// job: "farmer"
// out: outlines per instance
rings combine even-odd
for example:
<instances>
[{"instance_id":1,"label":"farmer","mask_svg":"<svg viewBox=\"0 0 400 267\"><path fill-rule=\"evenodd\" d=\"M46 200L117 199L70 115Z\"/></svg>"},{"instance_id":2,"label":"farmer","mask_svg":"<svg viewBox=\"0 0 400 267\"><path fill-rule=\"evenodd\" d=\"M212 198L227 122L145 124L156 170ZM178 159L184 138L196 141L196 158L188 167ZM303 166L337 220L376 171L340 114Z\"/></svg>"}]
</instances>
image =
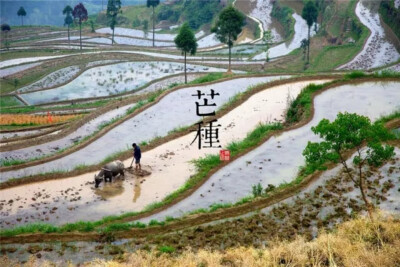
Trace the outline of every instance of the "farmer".
<instances>
[{"instance_id":1,"label":"farmer","mask_svg":"<svg viewBox=\"0 0 400 267\"><path fill-rule=\"evenodd\" d=\"M141 166L140 162L141 156L141 151L139 146L135 143L132 144L133 150L133 156L135 159L135 165L136 163L135 167L136 171L141 170Z\"/></svg>"}]
</instances>

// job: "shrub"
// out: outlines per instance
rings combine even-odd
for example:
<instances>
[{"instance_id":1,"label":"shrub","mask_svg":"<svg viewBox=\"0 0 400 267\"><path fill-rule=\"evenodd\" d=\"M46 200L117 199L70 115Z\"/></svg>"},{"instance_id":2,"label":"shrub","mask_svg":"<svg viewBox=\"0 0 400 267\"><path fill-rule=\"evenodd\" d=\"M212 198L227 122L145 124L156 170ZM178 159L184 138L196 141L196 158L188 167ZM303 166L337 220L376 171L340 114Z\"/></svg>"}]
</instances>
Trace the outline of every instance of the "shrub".
<instances>
[{"instance_id":1,"label":"shrub","mask_svg":"<svg viewBox=\"0 0 400 267\"><path fill-rule=\"evenodd\" d=\"M262 194L263 188L261 184L259 182L257 185L253 185L252 188L252 192L255 198L256 197L261 196Z\"/></svg>"},{"instance_id":2,"label":"shrub","mask_svg":"<svg viewBox=\"0 0 400 267\"><path fill-rule=\"evenodd\" d=\"M160 252L170 254L174 252L175 252L176 249L174 247L168 246L161 246L159 249Z\"/></svg>"}]
</instances>

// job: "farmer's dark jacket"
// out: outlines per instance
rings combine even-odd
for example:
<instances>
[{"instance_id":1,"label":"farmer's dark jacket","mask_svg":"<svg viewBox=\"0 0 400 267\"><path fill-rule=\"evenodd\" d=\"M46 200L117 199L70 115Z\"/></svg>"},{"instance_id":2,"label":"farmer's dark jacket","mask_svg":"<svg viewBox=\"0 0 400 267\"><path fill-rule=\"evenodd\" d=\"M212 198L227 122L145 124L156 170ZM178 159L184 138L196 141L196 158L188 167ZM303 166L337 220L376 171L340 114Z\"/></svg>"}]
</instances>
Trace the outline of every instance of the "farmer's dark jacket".
<instances>
[{"instance_id":1,"label":"farmer's dark jacket","mask_svg":"<svg viewBox=\"0 0 400 267\"><path fill-rule=\"evenodd\" d=\"M141 158L141 151L139 146L136 146L136 148L134 148L134 158Z\"/></svg>"}]
</instances>

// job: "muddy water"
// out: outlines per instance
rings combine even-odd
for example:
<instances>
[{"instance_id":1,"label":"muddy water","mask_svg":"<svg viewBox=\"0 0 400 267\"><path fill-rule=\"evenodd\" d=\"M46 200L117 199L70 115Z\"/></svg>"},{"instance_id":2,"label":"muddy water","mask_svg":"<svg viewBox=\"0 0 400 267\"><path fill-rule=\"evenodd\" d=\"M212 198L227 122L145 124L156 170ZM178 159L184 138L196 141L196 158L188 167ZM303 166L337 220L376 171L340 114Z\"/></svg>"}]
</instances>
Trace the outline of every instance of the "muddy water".
<instances>
[{"instance_id":1,"label":"muddy water","mask_svg":"<svg viewBox=\"0 0 400 267\"><path fill-rule=\"evenodd\" d=\"M356 14L360 20L371 32L371 33L363 49L353 60L338 68L341 69L369 69L379 67L397 61L400 57L399 53L387 37L384 29L381 23L379 15L367 1L358 1L356 8Z\"/></svg>"},{"instance_id":2,"label":"muddy water","mask_svg":"<svg viewBox=\"0 0 400 267\"><path fill-rule=\"evenodd\" d=\"M296 13L292 15L295 20L295 24L294 28L295 32L292 40L288 42L272 47L269 51L269 57L272 58L283 56L288 54L294 50L300 47L302 40L308 37L308 27L306 22L301 16ZM253 57L254 60L265 60L266 56L265 51ZM311 35L315 35L314 26L312 26L311 31Z\"/></svg>"},{"instance_id":3,"label":"muddy water","mask_svg":"<svg viewBox=\"0 0 400 267\"><path fill-rule=\"evenodd\" d=\"M42 89L44 89L56 86L66 82L73 78L80 70L80 66L70 66L56 71L48 75L36 82L27 86L21 88L16 91L20 93Z\"/></svg>"},{"instance_id":4,"label":"muddy water","mask_svg":"<svg viewBox=\"0 0 400 267\"><path fill-rule=\"evenodd\" d=\"M146 35L144 31L135 29L130 29L126 28L116 27L114 31L115 35L130 36L132 37L147 38L151 39L153 35L152 31L149 31L147 35ZM155 33L154 36L155 40L168 41L172 42L177 35L175 34L165 34ZM102 28L95 31L98 33L108 34L112 34L112 32L110 28ZM200 31L195 34L195 38L200 38L205 35L204 31Z\"/></svg>"},{"instance_id":5,"label":"muddy water","mask_svg":"<svg viewBox=\"0 0 400 267\"><path fill-rule=\"evenodd\" d=\"M261 146L223 168L215 174L200 188L188 198L165 211L145 219L142 221L148 221L152 219L163 219L167 216L178 217L185 213L201 208L206 208L215 203L231 203L251 194L253 185L261 183L264 188L269 184L278 185L285 182L289 182L296 177L298 170L304 163L302 152L309 141L319 141L318 137L311 132L311 127L316 125L321 119L326 118L331 120L335 118L338 112L348 112L361 114L369 117L373 120L383 115L388 114L400 108L400 95L398 90L400 83L393 82L387 83L374 83L370 82L357 85L346 85L331 89L315 98L315 115L311 122L301 128L273 137Z\"/></svg>"},{"instance_id":6,"label":"muddy water","mask_svg":"<svg viewBox=\"0 0 400 267\"><path fill-rule=\"evenodd\" d=\"M160 102L120 125L83 149L60 159L36 166L25 168L20 170L1 173L1 182L11 178L17 178L25 176L57 170L70 170L83 163L88 165L98 163L106 157L111 154L131 147L132 142L140 143L144 141L148 141L159 136L164 136L170 131L177 127L186 126L196 122L200 119L196 114L196 107L195 103L196 99L193 95L199 90L208 92L213 89L221 95L214 98L217 107L222 105L227 102L229 98L240 92L245 91L249 86L282 78L289 76L275 76L271 77L241 78L210 85L193 87L179 90L167 95Z\"/></svg>"},{"instance_id":7,"label":"muddy water","mask_svg":"<svg viewBox=\"0 0 400 267\"><path fill-rule=\"evenodd\" d=\"M264 48L264 46L257 45L253 45L245 44L247 45L243 45L233 46L231 49L231 53L234 54L254 54L254 53L262 51ZM229 49L227 48L222 48L224 49L213 50L215 51L205 52L208 54L222 54L226 55L229 54Z\"/></svg>"},{"instance_id":8,"label":"muddy water","mask_svg":"<svg viewBox=\"0 0 400 267\"><path fill-rule=\"evenodd\" d=\"M21 66L17 66L3 69L0 70L0 78L2 78L19 72L35 67L43 63L32 63L30 64L26 64Z\"/></svg>"},{"instance_id":9,"label":"muddy water","mask_svg":"<svg viewBox=\"0 0 400 267\"><path fill-rule=\"evenodd\" d=\"M400 149L395 146L395 160L387 163L380 167L378 172L374 171L373 176L367 178L372 182L380 176L380 180L379 183L382 184L390 180L394 183L394 187L388 190L386 197L386 201L380 203L379 208L387 212L394 213L400 213L400 209L399 205L400 201L400 191L397 190L400 186L400 181L397 177L400 172L400 162L399 158L400 154ZM340 164L333 169L325 171L317 180L299 194L289 198L279 203L260 210L263 212L269 212L275 207L281 204L293 204L294 200L300 197L305 197L305 194L309 194L315 191L320 186L326 187L327 181L342 174L343 166ZM357 200L360 204L362 201L359 197L359 189L355 187L355 190L349 192L343 193L342 197ZM325 218L329 206L321 210L320 218ZM348 166L352 166L353 158L357 154L353 154L347 161ZM345 182L340 186L345 186ZM351 182L347 186L352 186Z\"/></svg>"},{"instance_id":10,"label":"muddy water","mask_svg":"<svg viewBox=\"0 0 400 267\"><path fill-rule=\"evenodd\" d=\"M79 54L68 54L70 55L49 56L37 57L19 58L15 59L7 60L0 62L0 68L4 68L9 66L16 65L24 63L34 62L38 61L55 59L56 58L62 58L70 56L81 55ZM133 54L131 53L137 54L146 55L154 57L166 58L175 59L184 59L184 57L180 55L163 54L161 53L141 51L129 50L115 50L111 51L106 51L86 52L81 54L88 54L111 53L126 53ZM192 59L202 59L202 57L190 56L186 58L189 60Z\"/></svg>"},{"instance_id":11,"label":"muddy water","mask_svg":"<svg viewBox=\"0 0 400 267\"><path fill-rule=\"evenodd\" d=\"M180 55L161 53L143 51L135 50L111 50L109 51L103 51L87 52L81 53L82 55L87 54L113 53L139 54L159 58L164 58L182 60L185 58ZM9 66L38 61L43 60L43 61L58 58L62 58L70 56L75 56L79 54L71 54L69 55L52 56L40 57L36 57L22 58L7 60L0 62L0 68L4 68ZM217 60L224 59L219 64L228 64L227 57L218 57L206 56L202 57L198 56L188 56L186 60L205 60L209 59L213 60ZM67 48L70 46L65 46L63 47ZM75 47L78 49L80 47ZM28 49L29 47L25 48Z\"/></svg>"},{"instance_id":12,"label":"muddy water","mask_svg":"<svg viewBox=\"0 0 400 267\"><path fill-rule=\"evenodd\" d=\"M117 36L113 38L117 44L124 45L141 46L148 47L152 46L152 40L148 40L140 39L125 37L119 37ZM175 43L171 42L169 42L155 41L154 44L155 46L162 47L168 47L168 46L176 48L175 47ZM111 44L111 39L110 42Z\"/></svg>"},{"instance_id":13,"label":"muddy water","mask_svg":"<svg viewBox=\"0 0 400 267\"><path fill-rule=\"evenodd\" d=\"M59 58L65 57L71 55L62 55L58 56L49 56L37 57L23 58L19 58L15 59L7 60L0 62L0 68L8 67L9 66L16 65L24 63L33 62L44 60ZM73 55L78 55L76 54L70 54Z\"/></svg>"},{"instance_id":14,"label":"muddy water","mask_svg":"<svg viewBox=\"0 0 400 267\"><path fill-rule=\"evenodd\" d=\"M14 159L25 160L40 157L51 154L53 154L60 150L70 146L84 138L86 136L88 136L96 131L100 125L108 122L114 118L125 115L126 111L130 108L136 104L129 104L108 112L86 123L71 134L63 138L50 142L42 144L32 146L16 150L2 152L0 156L1 159L8 159L6 160Z\"/></svg>"},{"instance_id":15,"label":"muddy water","mask_svg":"<svg viewBox=\"0 0 400 267\"><path fill-rule=\"evenodd\" d=\"M394 65L384 69L385 70L393 71L396 72L400 72L400 63L395 65Z\"/></svg>"},{"instance_id":16,"label":"muddy water","mask_svg":"<svg viewBox=\"0 0 400 267\"><path fill-rule=\"evenodd\" d=\"M26 148L5 152L0 155L0 158L15 159L25 160L48 155L56 152L71 145L94 132L100 124L104 123L118 116L124 115L127 109L133 106L128 104L127 106L111 111L89 122L70 135L52 142ZM173 83L184 83L184 76L177 76L168 78L152 84L140 91L130 94L133 95L142 94L144 93L153 92L157 90L165 89ZM188 82L192 81L197 78L203 75L203 74L192 73L187 75ZM0 139L4 135L4 138L14 137L16 133L4 133L6 134L0 134ZM71 113L71 111L53 111L52 113L56 114ZM79 112L89 112L93 110L87 109L85 110L73 110L72 113ZM19 133L21 136L24 132ZM45 111L43 114L47 114ZM27 133L28 135L33 133Z\"/></svg>"},{"instance_id":17,"label":"muddy water","mask_svg":"<svg viewBox=\"0 0 400 267\"><path fill-rule=\"evenodd\" d=\"M130 211L139 211L152 202L160 200L170 193L178 189L195 171L192 164L188 161L210 154L218 153L219 148L198 150L196 144L190 145L195 135L194 133L171 141L150 151L143 153L142 161L145 169L153 173L148 177L135 177L132 173L127 172L124 180L118 179L112 184L107 183L99 189L94 189L92 184L94 173L90 173L77 177L28 185L2 191L5 203L13 202L5 205L1 215L7 218L4 227L17 223L20 218L20 223L38 220L47 220L58 224L61 223L89 218L92 220L99 219L107 215ZM256 127L259 122L268 122L281 121L286 107L288 98L297 96L300 91L311 82L297 82L268 89L253 96L240 106L218 120L222 127L220 133L220 144L224 147L231 141L243 139L247 133ZM124 165L128 167L132 161L126 160ZM23 190L26 199L20 199ZM53 213L48 212L53 209Z\"/></svg>"},{"instance_id":18,"label":"muddy water","mask_svg":"<svg viewBox=\"0 0 400 267\"><path fill-rule=\"evenodd\" d=\"M198 48L204 48L211 47L219 45L221 45L221 42L216 38L216 34L214 33L211 34L206 36L198 41Z\"/></svg>"},{"instance_id":19,"label":"muddy water","mask_svg":"<svg viewBox=\"0 0 400 267\"><path fill-rule=\"evenodd\" d=\"M116 64L92 68L86 71L72 81L65 85L57 88L48 90L21 94L20 96L29 103L34 105L53 102L78 99L83 98L106 96L112 95L134 90L154 80L162 78L167 76L184 72L184 64L171 62L125 62ZM220 72L225 70L223 69L187 64L187 72Z\"/></svg>"},{"instance_id":20,"label":"muddy water","mask_svg":"<svg viewBox=\"0 0 400 267\"><path fill-rule=\"evenodd\" d=\"M24 131L12 132L4 133L0 133L0 140L10 138L22 136L30 135L39 133L41 131L46 130L48 129L41 129L43 130L38 130Z\"/></svg>"}]
</instances>

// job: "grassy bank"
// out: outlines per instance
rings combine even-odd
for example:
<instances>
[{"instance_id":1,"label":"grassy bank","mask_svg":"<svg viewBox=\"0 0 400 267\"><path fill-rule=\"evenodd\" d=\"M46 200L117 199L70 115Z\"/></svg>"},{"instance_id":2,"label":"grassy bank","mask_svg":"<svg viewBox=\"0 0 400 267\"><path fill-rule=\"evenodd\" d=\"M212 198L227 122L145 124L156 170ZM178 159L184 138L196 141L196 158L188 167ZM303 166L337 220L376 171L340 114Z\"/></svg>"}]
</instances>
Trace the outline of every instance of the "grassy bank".
<instances>
[{"instance_id":1,"label":"grassy bank","mask_svg":"<svg viewBox=\"0 0 400 267\"><path fill-rule=\"evenodd\" d=\"M29 106L15 107L1 107L0 114L17 114L28 113L44 111L46 112L48 111L52 112L53 111L66 110L83 109L98 108L112 102L120 101L123 99L121 98L119 99L111 99L99 100L91 102L83 103L75 103L71 105L63 105L52 107Z\"/></svg>"},{"instance_id":2,"label":"grassy bank","mask_svg":"<svg viewBox=\"0 0 400 267\"><path fill-rule=\"evenodd\" d=\"M3 96L1 97L0 98L0 113L4 113L3 110L8 107L17 106L21 106L23 105L16 97L12 96Z\"/></svg>"}]
</instances>

